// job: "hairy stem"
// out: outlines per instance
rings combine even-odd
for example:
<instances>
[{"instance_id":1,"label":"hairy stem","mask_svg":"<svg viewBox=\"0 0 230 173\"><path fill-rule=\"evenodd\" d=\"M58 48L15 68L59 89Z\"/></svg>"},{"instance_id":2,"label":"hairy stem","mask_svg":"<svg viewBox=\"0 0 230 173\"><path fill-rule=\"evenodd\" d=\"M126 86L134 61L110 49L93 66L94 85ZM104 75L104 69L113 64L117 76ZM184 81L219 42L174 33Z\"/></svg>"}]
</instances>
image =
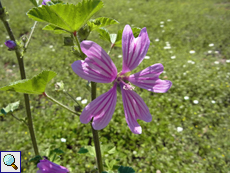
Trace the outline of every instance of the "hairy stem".
<instances>
[{"instance_id":1,"label":"hairy stem","mask_svg":"<svg viewBox=\"0 0 230 173\"><path fill-rule=\"evenodd\" d=\"M74 32L73 35L74 37L79 50L80 50L81 58L82 59L84 59L85 56L81 49L79 40L77 34L77 32Z\"/></svg>"},{"instance_id":2,"label":"hairy stem","mask_svg":"<svg viewBox=\"0 0 230 173\"><path fill-rule=\"evenodd\" d=\"M35 155L39 155L38 147L37 144L34 130L33 125L32 117L30 107L29 95L28 94L24 94L25 105L26 109L28 122L28 126L30 133L30 135L32 143L34 149ZM12 41L16 42L14 35L11 29L7 20L6 19L6 12L2 7L1 0L0 3L0 18L2 21L9 36ZM19 66L20 71L21 79L26 79L26 75L24 65L23 58L19 49L18 50L17 46L15 51ZM31 34L32 36L32 33Z\"/></svg>"},{"instance_id":3,"label":"hairy stem","mask_svg":"<svg viewBox=\"0 0 230 173\"><path fill-rule=\"evenodd\" d=\"M93 135L94 145L95 145L96 157L97 164L99 172L99 173L103 172L102 156L101 154L100 143L99 138L98 131L93 129L92 123L91 126ZM91 96L92 102L96 97L96 84L95 82L91 82Z\"/></svg>"},{"instance_id":4,"label":"hairy stem","mask_svg":"<svg viewBox=\"0 0 230 173\"><path fill-rule=\"evenodd\" d=\"M79 116L81 114L79 114L73 110L68 107L69 106L64 105L50 96L46 93L43 94L50 100L55 103L64 108L70 112L75 114Z\"/></svg>"}]
</instances>

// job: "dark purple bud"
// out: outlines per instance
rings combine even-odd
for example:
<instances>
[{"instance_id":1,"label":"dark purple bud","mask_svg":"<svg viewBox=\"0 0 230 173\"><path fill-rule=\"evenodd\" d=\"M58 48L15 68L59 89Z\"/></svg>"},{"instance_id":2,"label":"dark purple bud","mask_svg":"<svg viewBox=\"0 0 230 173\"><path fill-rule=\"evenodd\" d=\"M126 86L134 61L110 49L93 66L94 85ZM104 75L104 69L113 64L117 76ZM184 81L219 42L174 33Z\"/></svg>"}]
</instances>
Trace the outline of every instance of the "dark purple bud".
<instances>
[{"instance_id":1,"label":"dark purple bud","mask_svg":"<svg viewBox=\"0 0 230 173\"><path fill-rule=\"evenodd\" d=\"M45 3L52 0L43 0L42 5L48 5Z\"/></svg>"},{"instance_id":2,"label":"dark purple bud","mask_svg":"<svg viewBox=\"0 0 230 173\"><path fill-rule=\"evenodd\" d=\"M7 40L5 43L5 44L8 48L13 49L16 47L16 43L15 42L11 40Z\"/></svg>"}]
</instances>

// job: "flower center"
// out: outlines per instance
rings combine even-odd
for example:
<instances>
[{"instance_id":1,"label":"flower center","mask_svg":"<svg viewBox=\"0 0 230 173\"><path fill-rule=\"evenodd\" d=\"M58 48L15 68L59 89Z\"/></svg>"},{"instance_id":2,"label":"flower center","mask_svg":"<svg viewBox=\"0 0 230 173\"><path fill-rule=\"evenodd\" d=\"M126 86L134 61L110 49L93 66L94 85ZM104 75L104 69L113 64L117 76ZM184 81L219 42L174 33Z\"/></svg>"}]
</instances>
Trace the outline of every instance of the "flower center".
<instances>
[{"instance_id":1,"label":"flower center","mask_svg":"<svg viewBox=\"0 0 230 173\"><path fill-rule=\"evenodd\" d=\"M126 90L134 90L135 87L131 85L131 83L130 82L126 83L125 81L127 81L127 76L125 74L121 75L120 74L119 72L115 80L115 82L121 85L122 87L123 85L123 89Z\"/></svg>"}]
</instances>

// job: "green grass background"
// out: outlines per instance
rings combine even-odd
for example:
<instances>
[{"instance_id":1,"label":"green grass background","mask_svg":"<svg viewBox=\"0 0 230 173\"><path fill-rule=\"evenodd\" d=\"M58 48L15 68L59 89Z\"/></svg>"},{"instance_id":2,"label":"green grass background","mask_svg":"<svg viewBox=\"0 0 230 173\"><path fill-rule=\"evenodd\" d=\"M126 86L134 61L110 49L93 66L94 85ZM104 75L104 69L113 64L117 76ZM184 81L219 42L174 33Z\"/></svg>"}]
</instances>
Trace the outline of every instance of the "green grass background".
<instances>
[{"instance_id":1,"label":"green grass background","mask_svg":"<svg viewBox=\"0 0 230 173\"><path fill-rule=\"evenodd\" d=\"M154 120L149 123L138 121L144 130L141 135L133 135L126 124L123 109L121 95L118 93L118 100L113 118L107 127L99 132L102 145L109 144L116 147L116 152L111 155L104 155L103 159L113 160L118 158L117 165L130 166L134 168L136 172L153 173L159 170L163 173L225 173L230 172L230 123L229 110L230 96L230 63L227 63L230 58L230 0L225 0L108 0L104 0L105 7L92 18L103 16L113 18L119 21L119 25L107 27L111 33L115 33L127 24L141 28L146 27L150 39L152 43L147 54L151 58L143 61L134 72L139 71L155 63L163 63L166 72L161 74L160 78L173 81L172 88L166 93L162 94L152 93L135 87L135 91L142 97L149 108ZM90 172L95 166L95 159L87 156L78 154L80 148L87 145L93 145L91 129L90 124L80 124L79 117L75 116L44 98L40 99L35 95L31 95L31 106L38 145L41 155L46 155L48 150L59 148L65 152L60 158L59 163L68 168L73 173ZM62 80L69 93L75 97L79 96L90 101L90 93L85 87L87 82L74 74L70 66L78 57L72 54L70 47L63 47L63 35L56 35L50 32L41 30L45 23L39 23L36 29L24 59L27 77L31 78L43 70L53 70L59 74L53 79L47 88L47 92L61 102L73 108L75 104L71 99L63 94L54 91L54 84ZM36 172L35 166L28 161L34 156L28 129L24 124L16 120L11 115L0 117L0 150L22 150L22 170L29 173ZM19 40L21 35L29 33L34 22L26 16L26 12L33 7L29 0L2 0L2 4L6 7L9 14L10 24L15 35ZM4 44L7 36L4 26L0 23L0 87L20 79L18 64L14 52L9 52ZM19 109L14 115L22 119L26 117L23 95L11 92L0 92L0 108L12 102L20 100L21 104ZM114 48L110 55L120 72L122 65L122 59L117 57L122 54L121 48ZM89 38L99 44L107 51L110 45L99 39L98 33L92 33ZM107 91L112 86L108 84L97 84L97 94L99 95ZM166 42L170 43L171 49L164 49ZM77 0L66 0L65 2L77 3ZM184 131L178 132L176 127L182 127ZM66 143L61 142L60 138L66 138ZM164 27L160 26L160 21L164 21ZM196 54L190 54L189 50L194 50ZM193 100L198 100L199 104L194 104ZM185 96L189 96L189 100L184 100ZM194 64L188 63L190 59ZM175 60L170 58L176 56ZM208 46L213 43L213 47Z\"/></svg>"}]
</instances>

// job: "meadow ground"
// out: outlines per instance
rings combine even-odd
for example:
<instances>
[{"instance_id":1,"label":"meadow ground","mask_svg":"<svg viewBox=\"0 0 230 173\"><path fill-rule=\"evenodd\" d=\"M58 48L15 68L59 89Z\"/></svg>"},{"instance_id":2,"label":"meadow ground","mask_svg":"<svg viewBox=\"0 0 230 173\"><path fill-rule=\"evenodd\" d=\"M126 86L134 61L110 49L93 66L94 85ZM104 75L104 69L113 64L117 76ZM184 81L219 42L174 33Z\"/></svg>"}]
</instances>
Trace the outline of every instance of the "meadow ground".
<instances>
[{"instance_id":1,"label":"meadow ground","mask_svg":"<svg viewBox=\"0 0 230 173\"><path fill-rule=\"evenodd\" d=\"M136 172L153 173L159 170L163 173L226 173L230 171L230 106L230 19L230 0L224 0L120 0L104 0L105 7L92 18L103 16L117 19L121 23L107 28L112 33L123 28L127 24L141 28L146 27L151 43L147 56L148 56L134 72L138 71L156 63L163 63L165 70L159 78L173 81L172 87L168 92L163 94L151 93L136 87L135 91L142 97L149 108L154 120L149 123L138 121L144 130L141 135L133 135L126 124L123 109L121 95L118 93L118 100L113 118L107 127L99 132L102 145L116 146L116 152L112 154L105 154L102 158L110 160L117 159L117 165L130 166L134 168ZM71 114L44 98L39 99L38 95L31 95L31 105L36 135L41 155L46 155L51 150L58 148L65 152L57 162L69 169L73 173L90 172L95 166L95 159L81 154L77 153L81 147L93 144L90 124L81 124L78 117ZM75 75L70 66L77 58L71 51L70 47L63 47L63 35L57 35L41 29L46 23L39 23L36 28L24 60L26 68L27 77L30 78L44 70L52 70L58 73L47 88L47 92L58 100L72 108L76 103L63 94L54 91L54 84L62 80L65 84L67 91L72 95L90 101L90 92L86 89L87 82ZM29 173L37 171L35 166L29 161L34 155L27 127L23 123L19 122L10 115L0 117L0 150L22 150L22 170ZM33 7L29 1L7 0L2 0L3 6L7 7L10 17L10 24L17 38L28 33L33 25L33 21L26 16L26 12ZM14 52L9 52L4 44L7 34L2 24L0 24L0 82L1 87L20 79L17 61ZM22 94L2 91L0 95L0 104L1 108L12 102L21 101L20 108L14 115L22 119L26 117L23 98ZM110 54L119 71L122 67L121 48L114 48ZM95 31L89 38L102 46L106 51L110 46L104 41L100 40L98 35ZM97 84L97 91L98 96L110 89L110 84ZM78 0L69 0L68 2L78 3ZM83 108L86 104L79 102Z\"/></svg>"}]
</instances>

